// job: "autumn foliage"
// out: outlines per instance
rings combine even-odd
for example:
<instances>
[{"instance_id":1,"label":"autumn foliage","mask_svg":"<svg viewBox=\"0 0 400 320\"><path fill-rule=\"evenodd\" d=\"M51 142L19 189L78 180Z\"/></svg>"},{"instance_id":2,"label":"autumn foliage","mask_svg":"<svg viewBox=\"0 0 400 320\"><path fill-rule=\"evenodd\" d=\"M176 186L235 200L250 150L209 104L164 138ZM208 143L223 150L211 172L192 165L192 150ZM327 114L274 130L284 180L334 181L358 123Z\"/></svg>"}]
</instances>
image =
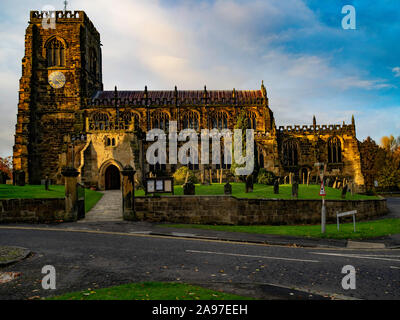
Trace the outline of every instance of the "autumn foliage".
<instances>
[{"instance_id":1,"label":"autumn foliage","mask_svg":"<svg viewBox=\"0 0 400 320\"><path fill-rule=\"evenodd\" d=\"M3 158L1 156L0 159L0 172L3 173L5 173L10 179L12 176L12 158L11 156Z\"/></svg>"},{"instance_id":2,"label":"autumn foliage","mask_svg":"<svg viewBox=\"0 0 400 320\"><path fill-rule=\"evenodd\" d=\"M396 138L392 136L386 136L381 139L380 145L376 144L376 142L369 137L360 144L360 149L362 170L365 180L366 191L396 191L400 189L400 137ZM378 187L375 186L375 181L378 181Z\"/></svg>"}]
</instances>

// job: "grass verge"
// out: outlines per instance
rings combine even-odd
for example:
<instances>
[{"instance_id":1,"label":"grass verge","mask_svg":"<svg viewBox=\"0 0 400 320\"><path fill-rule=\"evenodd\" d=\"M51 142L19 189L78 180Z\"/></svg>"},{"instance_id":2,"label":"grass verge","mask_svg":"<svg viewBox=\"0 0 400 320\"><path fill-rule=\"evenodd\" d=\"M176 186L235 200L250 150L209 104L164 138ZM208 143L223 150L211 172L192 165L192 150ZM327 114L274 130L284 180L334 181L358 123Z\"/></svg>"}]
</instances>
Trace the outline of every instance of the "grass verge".
<instances>
[{"instance_id":1,"label":"grass verge","mask_svg":"<svg viewBox=\"0 0 400 320\"><path fill-rule=\"evenodd\" d=\"M53 185L49 186L49 190L45 190L45 187L42 185L30 185L20 186L6 185L0 184L0 199L23 199L46 198L65 198L65 187L62 185ZM102 193L88 189L85 189L85 212L87 212L100 200L103 195Z\"/></svg>"},{"instance_id":2,"label":"grass verge","mask_svg":"<svg viewBox=\"0 0 400 320\"><path fill-rule=\"evenodd\" d=\"M363 222L356 222L356 232L353 232L353 223L348 223L340 224L340 231L337 231L337 224L330 224L326 225L326 233L322 234L320 225L273 226L265 225L242 226L220 225L183 224L166 224L161 226L180 228L193 228L213 230L224 231L263 234L298 236L316 238L345 239L365 239L381 237L400 233L400 219L382 219Z\"/></svg>"},{"instance_id":3,"label":"grass verge","mask_svg":"<svg viewBox=\"0 0 400 320\"><path fill-rule=\"evenodd\" d=\"M69 293L54 297L47 298L49 300L250 300L253 298L239 296L225 293L187 284L166 282L145 282L143 283L134 283L99 289L89 289L84 291Z\"/></svg>"},{"instance_id":4,"label":"grass verge","mask_svg":"<svg viewBox=\"0 0 400 320\"><path fill-rule=\"evenodd\" d=\"M231 183L232 187L232 196L239 198L264 198L287 199L292 199L291 193L292 185L280 185L279 194L274 194L273 190L273 186L271 186L260 184L254 184L254 188L252 193L245 193L245 183ZM196 184L195 191L196 195L224 195L224 184L218 184L217 183L210 185L206 185ZM322 199L319 195L320 185L309 185L309 186L301 184L299 187L298 199ZM328 187L326 187L327 196L326 197L327 200L341 200L341 190ZM378 199L378 197L357 194L351 195L351 193L347 193L346 200ZM183 195L183 188L180 184L173 187L175 195ZM144 196L144 190L135 190L135 196Z\"/></svg>"}]
</instances>

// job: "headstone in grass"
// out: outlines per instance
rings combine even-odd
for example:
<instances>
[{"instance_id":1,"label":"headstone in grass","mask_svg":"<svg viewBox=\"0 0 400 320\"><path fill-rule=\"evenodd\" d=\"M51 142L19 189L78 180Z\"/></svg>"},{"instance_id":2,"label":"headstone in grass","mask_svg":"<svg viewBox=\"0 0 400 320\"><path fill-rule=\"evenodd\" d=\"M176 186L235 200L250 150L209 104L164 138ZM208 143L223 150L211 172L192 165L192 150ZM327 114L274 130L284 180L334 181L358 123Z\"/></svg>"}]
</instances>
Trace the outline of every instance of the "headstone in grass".
<instances>
[{"instance_id":1,"label":"headstone in grass","mask_svg":"<svg viewBox=\"0 0 400 320\"><path fill-rule=\"evenodd\" d=\"M227 195L231 195L232 193L232 186L228 181L224 186L224 194Z\"/></svg>"},{"instance_id":2,"label":"headstone in grass","mask_svg":"<svg viewBox=\"0 0 400 320\"><path fill-rule=\"evenodd\" d=\"M288 176L285 176L284 179L284 184L288 184L287 183Z\"/></svg>"},{"instance_id":3,"label":"headstone in grass","mask_svg":"<svg viewBox=\"0 0 400 320\"><path fill-rule=\"evenodd\" d=\"M195 187L194 183L193 183L189 181L190 182L185 183L183 186L183 191L184 195L195 195Z\"/></svg>"},{"instance_id":4,"label":"headstone in grass","mask_svg":"<svg viewBox=\"0 0 400 320\"><path fill-rule=\"evenodd\" d=\"M248 175L246 178L246 193L253 192L253 177L252 175Z\"/></svg>"},{"instance_id":5,"label":"headstone in grass","mask_svg":"<svg viewBox=\"0 0 400 320\"><path fill-rule=\"evenodd\" d=\"M294 180L292 184L292 197L297 199L298 197L298 184L297 180Z\"/></svg>"},{"instance_id":6,"label":"headstone in grass","mask_svg":"<svg viewBox=\"0 0 400 320\"><path fill-rule=\"evenodd\" d=\"M49 182L50 184L49 178L50 177L46 176L45 181L45 190L48 191L49 189Z\"/></svg>"},{"instance_id":7,"label":"headstone in grass","mask_svg":"<svg viewBox=\"0 0 400 320\"><path fill-rule=\"evenodd\" d=\"M274 183L274 194L279 194L279 178L277 178Z\"/></svg>"},{"instance_id":8,"label":"headstone in grass","mask_svg":"<svg viewBox=\"0 0 400 320\"><path fill-rule=\"evenodd\" d=\"M326 184L324 185L329 186L330 186L330 181L331 181L329 177L326 179Z\"/></svg>"},{"instance_id":9,"label":"headstone in grass","mask_svg":"<svg viewBox=\"0 0 400 320\"><path fill-rule=\"evenodd\" d=\"M346 197L347 192L348 188L348 187L347 183L342 189L341 196L342 199L345 199Z\"/></svg>"}]
</instances>

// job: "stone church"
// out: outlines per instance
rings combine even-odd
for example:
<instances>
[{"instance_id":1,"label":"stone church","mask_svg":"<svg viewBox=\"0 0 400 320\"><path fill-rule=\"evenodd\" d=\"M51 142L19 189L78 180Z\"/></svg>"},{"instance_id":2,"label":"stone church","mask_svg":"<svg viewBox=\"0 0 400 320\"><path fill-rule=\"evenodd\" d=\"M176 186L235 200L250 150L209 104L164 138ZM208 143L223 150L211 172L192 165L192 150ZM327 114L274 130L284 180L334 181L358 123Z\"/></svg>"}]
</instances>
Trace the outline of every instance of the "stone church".
<instances>
[{"instance_id":1,"label":"stone church","mask_svg":"<svg viewBox=\"0 0 400 320\"><path fill-rule=\"evenodd\" d=\"M18 111L13 152L14 183L39 184L46 176L56 183L62 183L61 167L74 166L80 173L79 179L83 184L103 190L120 188L120 170L129 163L135 170L138 182L150 174L169 175L177 169L177 165L149 165L144 159L146 144L144 137L146 131L153 128L168 130L169 120L178 121L178 130L192 128L198 131L204 128L233 129L239 113L246 112L249 127L255 130L256 159L258 167L263 168L283 178L293 172L302 181L306 177L316 181L319 172L314 163L319 162L327 164L327 176L353 181L359 189L363 188L364 180L361 170L359 149L354 120L349 124L333 125L318 125L315 116L310 125L276 126L273 113L270 108L266 89L262 83L260 90L210 90L206 88L196 91L180 90L176 87L172 90L153 91L146 89L133 91L103 90L102 75L102 57L100 35L84 11L57 11L52 13L31 11L25 38L25 55L22 61L22 75L20 83ZM230 170L227 164L212 165L188 165L203 181L205 169L216 179L220 174L225 178ZM42 21L51 16L55 21L55 28L44 28Z\"/></svg>"}]
</instances>

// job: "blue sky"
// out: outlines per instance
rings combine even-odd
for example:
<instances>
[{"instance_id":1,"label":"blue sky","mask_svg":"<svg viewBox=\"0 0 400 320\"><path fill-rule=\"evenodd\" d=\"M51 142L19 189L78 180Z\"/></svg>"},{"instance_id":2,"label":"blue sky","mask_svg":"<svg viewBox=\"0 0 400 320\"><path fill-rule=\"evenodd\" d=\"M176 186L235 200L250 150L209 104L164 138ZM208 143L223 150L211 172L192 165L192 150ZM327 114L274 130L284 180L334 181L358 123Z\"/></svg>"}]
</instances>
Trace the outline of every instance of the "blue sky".
<instances>
[{"instance_id":1,"label":"blue sky","mask_svg":"<svg viewBox=\"0 0 400 320\"><path fill-rule=\"evenodd\" d=\"M111 89L116 85L121 89L142 89L146 85L151 89L172 89L176 85L181 89L202 89L205 83L209 89L259 89L262 79L266 86L277 125L311 124L314 113L319 124L351 122L351 114L355 115L359 141L369 136L377 140L388 134L400 135L400 2L389 0L372 1L368 0L219 0L215 1L131 0L70 0L69 9L85 10L101 34L103 46L103 81L106 89ZM19 79L21 75L21 62L24 52L24 34L30 10L39 10L48 5L62 10L63 1L39 0L2 0L0 4L0 109L0 156L11 155L16 117ZM342 7L349 3L356 8L357 30L345 30L341 28Z\"/></svg>"}]
</instances>

